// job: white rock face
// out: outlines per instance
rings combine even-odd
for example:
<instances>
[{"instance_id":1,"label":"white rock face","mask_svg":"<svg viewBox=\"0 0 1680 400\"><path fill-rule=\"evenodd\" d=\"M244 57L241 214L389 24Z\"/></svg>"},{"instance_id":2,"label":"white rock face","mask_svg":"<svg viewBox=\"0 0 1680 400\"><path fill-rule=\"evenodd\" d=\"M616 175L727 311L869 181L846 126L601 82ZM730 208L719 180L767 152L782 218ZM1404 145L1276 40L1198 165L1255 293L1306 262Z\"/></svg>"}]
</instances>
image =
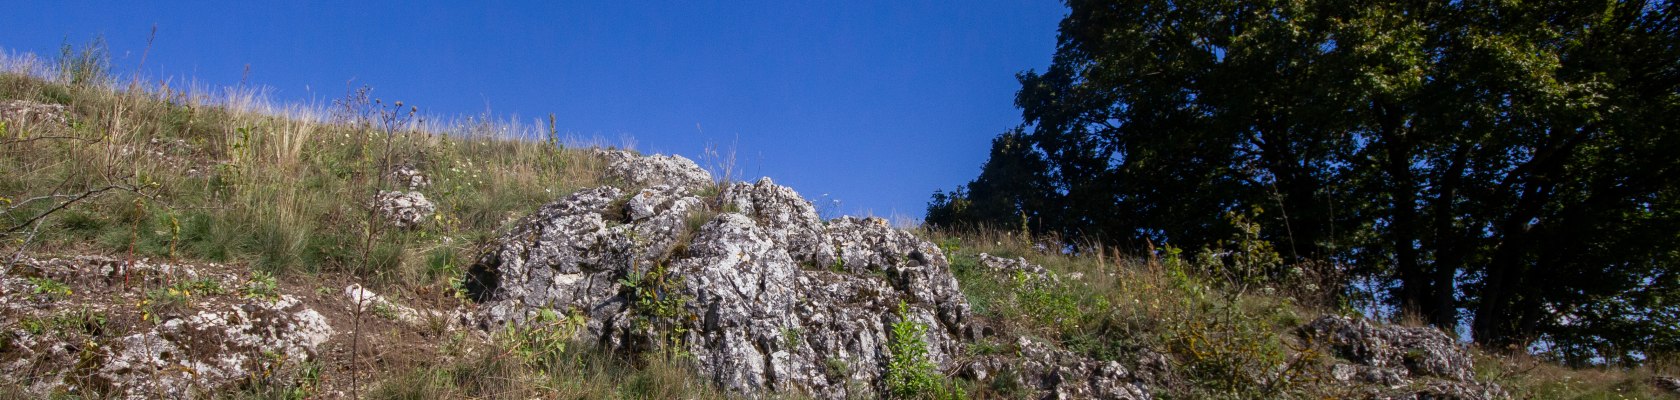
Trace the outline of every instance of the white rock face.
<instances>
[{"instance_id":1,"label":"white rock face","mask_svg":"<svg viewBox=\"0 0 1680 400\"><path fill-rule=\"evenodd\" d=\"M734 183L723 190L720 202L726 208L750 217L759 225L778 228L766 232L775 237L776 242L785 244L789 254L795 261L818 267L827 267L835 262L835 248L812 204L790 188L774 184L769 178L763 178L755 183Z\"/></svg>"},{"instance_id":2,"label":"white rock face","mask_svg":"<svg viewBox=\"0 0 1680 400\"><path fill-rule=\"evenodd\" d=\"M399 228L410 228L417 227L431 217L435 209L435 205L431 202L420 192L380 191L375 200L374 205L382 217L393 226Z\"/></svg>"},{"instance_id":3,"label":"white rock face","mask_svg":"<svg viewBox=\"0 0 1680 400\"><path fill-rule=\"evenodd\" d=\"M408 165L403 165L392 169L389 176L394 182L403 186L412 191L423 189L431 185L431 180L420 170L416 167Z\"/></svg>"},{"instance_id":4,"label":"white rock face","mask_svg":"<svg viewBox=\"0 0 1680 400\"><path fill-rule=\"evenodd\" d=\"M608 162L607 176L620 181L625 187L636 188L657 185L665 185L695 190L715 184L709 173L692 161L679 155L665 155L639 156L629 152L617 150L595 150L595 154Z\"/></svg>"},{"instance_id":5,"label":"white rock face","mask_svg":"<svg viewBox=\"0 0 1680 400\"><path fill-rule=\"evenodd\" d=\"M977 379L993 378L1004 379L1003 371L1014 371L1015 385L1031 390L1038 394L1033 398L1078 399L1094 398L1105 399L1147 399L1152 397L1141 385L1135 384L1131 373L1116 361L1100 362L1066 350L1058 349L1044 342L1020 336L1015 343L1019 355L994 355L977 357L964 365L961 373Z\"/></svg>"},{"instance_id":6,"label":"white rock face","mask_svg":"<svg viewBox=\"0 0 1680 400\"><path fill-rule=\"evenodd\" d=\"M585 189L544 207L519 222L468 271L468 291L480 305L475 321L483 330L522 322L545 308L586 318L581 340L628 354L674 350L689 355L697 372L732 394L761 398L777 391L830 399L879 397L884 393L892 326L905 320L924 326L927 358L945 374L957 371L966 345L977 336L967 301L938 246L876 218L839 218L823 223L808 200L768 179L726 185L713 191L710 176L685 158L660 156L642 157L620 151L598 151L610 163L609 174L622 185ZM1101 363L1040 343L1038 353L988 358L987 371L1020 370L1022 380L1068 382L1046 387L1043 393L1105 398L1150 398L1137 379L1116 363Z\"/></svg>"},{"instance_id":7,"label":"white rock face","mask_svg":"<svg viewBox=\"0 0 1680 400\"><path fill-rule=\"evenodd\" d=\"M318 312L302 307L297 299L287 295L275 301L255 301L215 311L202 311L186 318L169 320L151 331L122 337L109 347L106 361L99 368L98 377L107 381L127 398L186 398L195 394L194 389L219 387L239 381L254 371L263 371L264 365L290 360L310 360L314 355L314 350L332 336L333 329Z\"/></svg>"},{"instance_id":8,"label":"white rock face","mask_svg":"<svg viewBox=\"0 0 1680 400\"><path fill-rule=\"evenodd\" d=\"M633 353L673 348L692 356L696 371L729 392L756 398L774 391L803 393L820 398L876 397L883 391L890 327L901 319L897 310L902 301L906 317L928 328L925 340L931 362L950 370L969 336L969 307L937 246L876 219L842 218L823 224L809 203L790 189L766 180L728 185L707 198L696 195L713 184L704 171L681 157L637 157L626 153L602 151L628 189L607 186L581 191L546 206L516 224L469 272L468 290L480 304L477 320L482 328L521 322L545 308L587 317L582 340ZM655 311L648 301L673 300L676 310Z\"/></svg>"},{"instance_id":9,"label":"white rock face","mask_svg":"<svg viewBox=\"0 0 1680 400\"><path fill-rule=\"evenodd\" d=\"M56 125L68 125L68 107L60 104L51 104L25 100L12 100L0 102L0 121L6 121L16 123Z\"/></svg>"},{"instance_id":10,"label":"white rock face","mask_svg":"<svg viewBox=\"0 0 1680 400\"><path fill-rule=\"evenodd\" d=\"M299 363L316 359L318 350L335 332L323 315L289 294L244 296L235 292L249 272L218 264L159 264L94 256L37 260L29 258L0 272L0 331L0 372L27 390L27 395L44 397L59 392L94 398L112 397L136 399L201 397L208 393L223 392L258 375L296 368ZM181 304L163 308L160 298L141 295L146 286L156 291L186 289L176 295Z\"/></svg>"},{"instance_id":11,"label":"white rock face","mask_svg":"<svg viewBox=\"0 0 1680 400\"><path fill-rule=\"evenodd\" d=\"M1353 384L1371 384L1383 389L1373 389L1372 397L1390 398L1502 399L1510 396L1495 383L1476 381L1471 358L1464 348L1445 333L1435 328L1380 325L1365 319L1330 315L1322 317L1302 327L1302 334L1328 344L1339 356L1354 363L1332 366L1332 377Z\"/></svg>"}]
</instances>

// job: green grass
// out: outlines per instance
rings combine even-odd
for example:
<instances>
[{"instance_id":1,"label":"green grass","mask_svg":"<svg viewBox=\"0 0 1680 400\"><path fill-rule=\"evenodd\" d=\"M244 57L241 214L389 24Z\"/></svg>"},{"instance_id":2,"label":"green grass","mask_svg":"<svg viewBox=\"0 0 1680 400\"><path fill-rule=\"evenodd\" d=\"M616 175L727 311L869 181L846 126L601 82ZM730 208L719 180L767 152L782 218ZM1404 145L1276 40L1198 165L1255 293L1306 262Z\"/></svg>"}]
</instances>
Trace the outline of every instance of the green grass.
<instances>
[{"instance_id":1,"label":"green grass","mask_svg":"<svg viewBox=\"0 0 1680 400\"><path fill-rule=\"evenodd\" d=\"M27 240L29 252L89 252L159 259L245 262L275 274L345 272L386 284L412 286L446 281L450 266L460 265L510 219L569 192L598 182L600 164L584 153L502 134L511 125L474 120L455 124L433 123L384 129L369 117L404 111L354 92L330 107L271 107L253 91L219 93L162 86L115 89L116 83L76 71L74 81L47 79L9 71L0 73L0 101L17 99L66 104L73 110L69 126L9 123L0 162L0 206L15 206L0 216L0 224L14 227L50 209L67 196L111 185L124 188L92 196L46 218L33 236L26 229L4 234L8 250ZM376 229L365 267L361 249L369 231L367 200L377 188L398 189L381 170L387 156L393 165L417 165L433 182L422 191L440 207L434 219L415 230ZM56 196L18 206L24 199Z\"/></svg>"},{"instance_id":2,"label":"green grass","mask_svg":"<svg viewBox=\"0 0 1680 400\"><path fill-rule=\"evenodd\" d=\"M44 254L94 253L170 260L245 263L261 271L237 287L186 286L155 289L145 305L161 311L181 307L199 292L236 291L243 296L273 299L286 275L342 274L360 278L385 293L449 292L473 257L513 220L571 191L600 184L602 164L584 151L553 145L552 130L479 118L383 127L408 111L356 90L330 105L278 107L251 90L216 91L117 81L106 74L98 51L65 50L64 74L40 74L40 66L0 58L0 101L22 99L70 106L69 126L7 122L0 143L0 228L23 227L0 235L0 250ZM1293 337L1295 327L1319 314L1348 312L1325 290L1290 290L1302 281L1259 246L1235 245L1252 251L1222 260L1167 250L1159 261L1108 254L1075 255L1035 248L1035 243L1057 241L994 230L920 232L943 248L978 320L998 329L1003 337L1030 336L1096 359L1118 361L1137 372L1139 356L1151 350L1171 358L1171 382L1151 388L1163 398L1324 398L1350 395L1324 379L1328 357ZM501 331L488 343L455 336L424 362L381 372L366 394L372 398L724 398L679 362L666 357L627 359L572 341L571 332L540 330ZM1518 398L1662 398L1646 381L1661 370L1569 369L1542 361L1477 355L1479 377L1502 385ZM370 228L366 203L376 189L397 187L384 179L386 161L421 168L433 183L421 191L439 207L435 217L415 230ZM230 398L301 398L315 391L325 368L317 367L264 376ZM979 265L978 254L1026 258L1051 270L1058 280L989 272ZM980 398L1015 398L1028 393L1007 375L984 382L955 382L955 389ZM910 356L901 375L921 393L946 385ZM124 189L102 192L49 215L38 226L24 224L74 195L114 185ZM968 346L970 355L1011 354L1013 342L986 339ZM724 210L706 208L688 216L689 234ZM913 354L916 329L903 327L895 354ZM858 366L835 358L823 361L826 374L843 376ZM43 295L70 295L42 280ZM37 328L92 325L32 321ZM789 329L783 340L797 342L800 333ZM647 303L657 311L673 305Z\"/></svg>"}]
</instances>

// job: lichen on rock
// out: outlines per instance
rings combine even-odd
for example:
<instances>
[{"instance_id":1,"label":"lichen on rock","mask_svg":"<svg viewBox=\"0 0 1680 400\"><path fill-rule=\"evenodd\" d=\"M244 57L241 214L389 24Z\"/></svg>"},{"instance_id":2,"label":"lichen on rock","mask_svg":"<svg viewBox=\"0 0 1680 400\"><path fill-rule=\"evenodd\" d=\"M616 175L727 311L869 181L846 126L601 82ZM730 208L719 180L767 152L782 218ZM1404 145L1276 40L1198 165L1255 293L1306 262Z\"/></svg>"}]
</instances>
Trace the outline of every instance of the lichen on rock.
<instances>
[{"instance_id":1,"label":"lichen on rock","mask_svg":"<svg viewBox=\"0 0 1680 400\"><path fill-rule=\"evenodd\" d=\"M943 255L935 245L876 219L843 218L824 223L796 192L767 180L732 184L712 192L710 176L686 159L662 156L639 157L623 152L601 151L610 162L609 172L626 186L584 189L546 206L514 225L467 273L470 296L480 302L475 321L483 328L519 323L544 310L564 310L586 318L580 340L600 344L620 353L667 351L690 355L696 371L728 392L753 397L775 392L795 392L823 398L871 397L882 393L890 325L902 319L894 307L904 301L905 316L926 327L928 358L943 369L953 369L968 331L969 308Z\"/></svg>"},{"instance_id":2,"label":"lichen on rock","mask_svg":"<svg viewBox=\"0 0 1680 400\"><path fill-rule=\"evenodd\" d=\"M1363 318L1330 315L1324 316L1301 327L1302 336L1327 346L1338 356L1351 362L1332 366L1330 376L1342 382L1374 385L1372 397L1397 398L1497 399L1510 397L1497 384L1475 380L1472 359L1463 347L1444 332L1431 327L1404 327L1378 324Z\"/></svg>"},{"instance_id":3,"label":"lichen on rock","mask_svg":"<svg viewBox=\"0 0 1680 400\"><path fill-rule=\"evenodd\" d=\"M226 289L238 285L238 275L222 264L193 265L121 260L94 255L70 258L23 259L0 273L0 326L23 328L0 331L0 372L32 396L60 393L91 397L146 398L188 398L216 392L317 359L319 349L335 332L325 317L292 295L240 296ZM156 287L151 293L167 293L179 303L166 310L156 303L169 300L129 288ZM50 290L50 296L36 295Z\"/></svg>"},{"instance_id":4,"label":"lichen on rock","mask_svg":"<svg viewBox=\"0 0 1680 400\"><path fill-rule=\"evenodd\" d=\"M19 123L50 125L68 125L69 108L65 105L45 103L27 100L11 100L0 102L0 121Z\"/></svg>"},{"instance_id":5,"label":"lichen on rock","mask_svg":"<svg viewBox=\"0 0 1680 400\"><path fill-rule=\"evenodd\" d=\"M412 228L417 227L431 217L437 207L421 193L412 191L380 191L372 204L377 210L380 216L391 225L398 228Z\"/></svg>"}]
</instances>

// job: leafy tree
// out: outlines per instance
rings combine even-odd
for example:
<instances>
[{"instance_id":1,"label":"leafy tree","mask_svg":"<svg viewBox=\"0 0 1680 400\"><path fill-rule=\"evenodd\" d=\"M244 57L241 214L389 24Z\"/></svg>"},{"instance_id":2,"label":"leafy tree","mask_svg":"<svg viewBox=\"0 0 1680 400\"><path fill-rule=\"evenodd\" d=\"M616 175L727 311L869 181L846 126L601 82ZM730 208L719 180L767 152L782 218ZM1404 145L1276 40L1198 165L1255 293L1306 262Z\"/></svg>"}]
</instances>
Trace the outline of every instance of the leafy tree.
<instances>
[{"instance_id":1,"label":"leafy tree","mask_svg":"<svg viewBox=\"0 0 1680 400\"><path fill-rule=\"evenodd\" d=\"M1569 361L1631 362L1651 353L1675 351L1680 289L1680 161L1680 20L1672 1L1520 2L1488 0L1437 2L1070 0L1050 69L1019 74L1023 126L994 140L992 158L975 181L929 203L929 224L991 224L1134 245L1147 240L1193 248L1230 235L1233 227L1218 218L1228 212L1265 207L1263 236L1288 258L1349 261L1359 273L1391 283L1379 289L1396 309L1419 314L1440 327L1455 328L1468 318L1475 341L1494 348L1525 349L1537 342Z\"/></svg>"}]
</instances>

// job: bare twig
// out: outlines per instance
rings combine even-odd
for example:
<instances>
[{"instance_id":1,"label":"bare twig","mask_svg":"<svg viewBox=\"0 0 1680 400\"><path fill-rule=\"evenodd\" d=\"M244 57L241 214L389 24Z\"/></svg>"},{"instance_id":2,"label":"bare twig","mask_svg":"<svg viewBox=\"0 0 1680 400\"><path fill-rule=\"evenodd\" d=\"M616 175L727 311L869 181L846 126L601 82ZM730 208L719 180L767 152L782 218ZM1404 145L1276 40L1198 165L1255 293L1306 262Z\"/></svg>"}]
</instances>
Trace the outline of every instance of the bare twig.
<instances>
[{"instance_id":1,"label":"bare twig","mask_svg":"<svg viewBox=\"0 0 1680 400\"><path fill-rule=\"evenodd\" d=\"M136 193L140 193L139 189L128 185L110 185L86 191L81 193L66 201L60 203L56 206L29 219L15 226L10 227L5 230L4 234L12 234L41 220L54 213L62 210L77 202L96 196L108 191L115 190L121 190Z\"/></svg>"},{"instance_id":2,"label":"bare twig","mask_svg":"<svg viewBox=\"0 0 1680 400\"><path fill-rule=\"evenodd\" d=\"M378 231L378 210L377 203L385 181L385 174L391 167L392 149L397 127L413 119L418 109L411 108L407 114L403 114L403 103L399 101L394 103L394 108L388 110L379 105L379 100L374 100L379 121L385 137L384 150L379 168L372 177L371 190L363 250L361 258L361 267L356 275L358 280L362 281L361 290L366 291L366 278L363 274L367 273L370 267L369 259L374 239ZM351 361L351 373L352 399L359 398L359 348L361 333L360 326L365 307L365 292L358 292L356 301L357 305L354 314Z\"/></svg>"}]
</instances>

